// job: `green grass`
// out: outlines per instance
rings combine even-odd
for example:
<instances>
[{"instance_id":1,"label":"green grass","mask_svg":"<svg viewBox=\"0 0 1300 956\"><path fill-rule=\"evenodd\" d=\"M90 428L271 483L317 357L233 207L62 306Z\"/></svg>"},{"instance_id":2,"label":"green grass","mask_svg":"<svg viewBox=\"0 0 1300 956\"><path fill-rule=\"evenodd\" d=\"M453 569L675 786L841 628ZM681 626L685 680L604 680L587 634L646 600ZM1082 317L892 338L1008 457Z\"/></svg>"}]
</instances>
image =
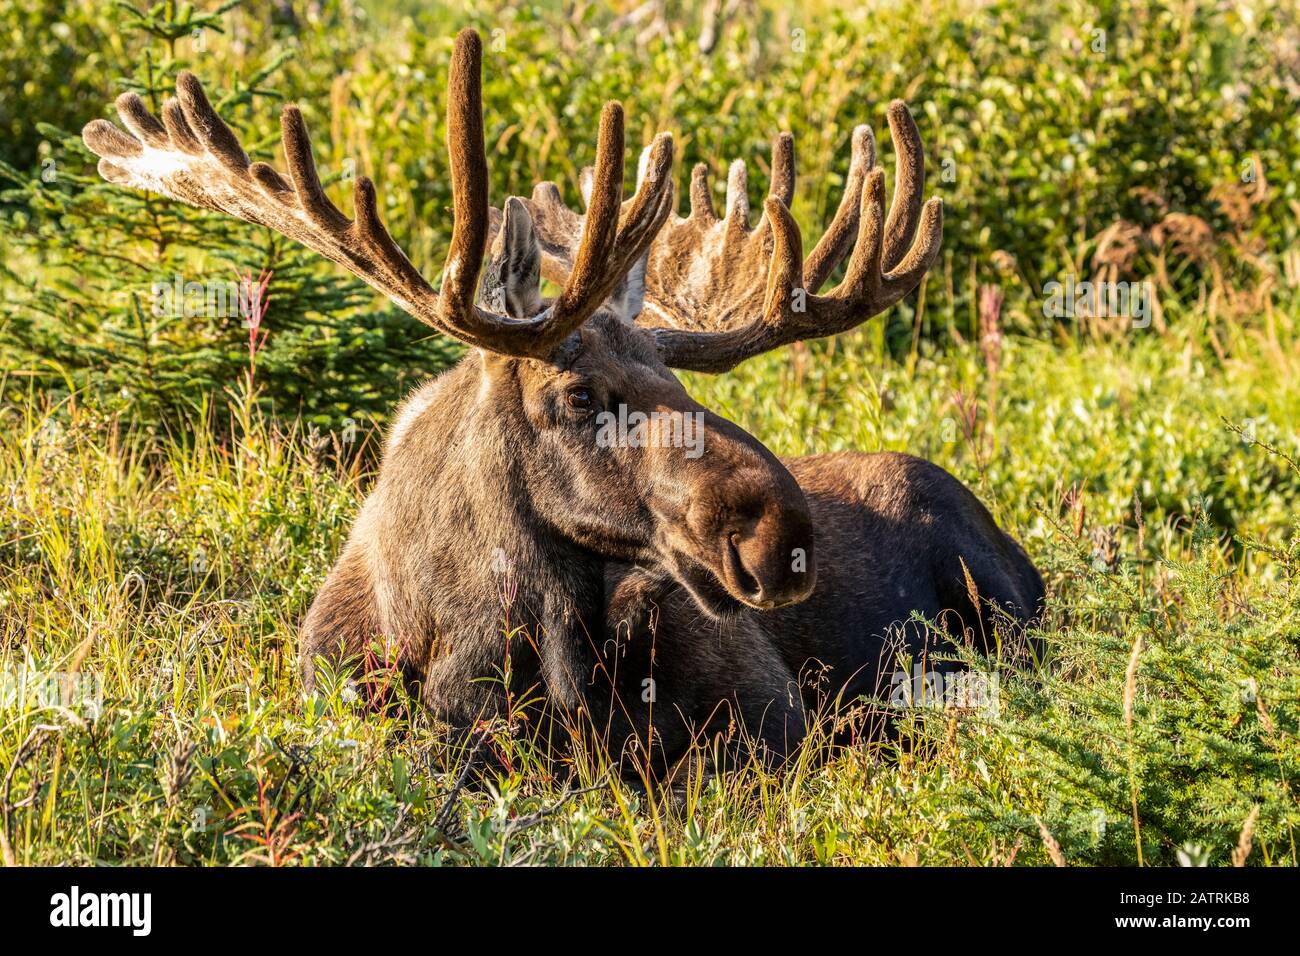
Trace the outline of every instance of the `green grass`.
<instances>
[{"instance_id":1,"label":"green grass","mask_svg":"<svg viewBox=\"0 0 1300 956\"><path fill-rule=\"evenodd\" d=\"M914 712L903 720L898 742L865 742L818 764L811 749L781 775L750 767L723 778L692 775L684 793L669 795L608 781L597 758L583 762L568 789L541 771L527 743L498 724L490 745L511 765L475 789L455 786L465 758L424 714L371 713L340 680L304 700L296 672L296 626L345 535L370 476L322 451L320 438L273 424L232 397L237 438L218 442L202 414L183 432L136 430L73 402L32 398L0 407L0 671L10 679L0 719L4 859L20 863L184 863L1003 864L1048 862L1039 819L1071 863L1128 863L1227 862L1241 839L1251 844L1250 863L1297 864L1300 686L1300 540L1295 522L1300 476L1279 452L1300 458L1293 424L1300 419L1295 346L1240 333L1224 360L1194 335L1135 333L1127 343L1082 345L1007 338L997 379L996 427L989 422L992 376L973 347L890 362L870 329L796 356L783 350L723 378L690 377L691 392L786 455L843 448L908 450L934 459L971 484L1043 568L1050 585L1049 666L1039 675L1001 669L997 712ZM102 695L101 712L14 689L14 677L77 673L84 692ZM975 421L958 414L957 391L974 397Z\"/></svg>"},{"instance_id":2,"label":"green grass","mask_svg":"<svg viewBox=\"0 0 1300 956\"><path fill-rule=\"evenodd\" d=\"M1299 154L1295 10L1263 0L1056 0L1038 9L1004 0L853 5L765 0L727 25L713 53L700 52L698 11L670 3L664 31L649 33L600 6L327 2L293 25L257 6L162 4L133 18L124 6L0 1L0 25L28 40L0 57L17 81L0 88L0 300L0 863L635 863L1038 864L1233 863L1297 865L1300 696L1300 437ZM582 754L567 785L552 777L517 726L488 728L501 770L479 786L460 786L469 757L416 709L375 712L341 674L305 699L297 675L296 629L364 497L387 410L416 377L446 361L446 344L320 259L255 230L102 183L74 131L130 87L161 97L184 67L204 78L257 158L275 159L277 99L303 103L328 187L347 210L346 163L378 180L389 226L430 278L438 273L450 229L444 79L453 34L471 24L488 38L484 98L494 198L555 178L570 197L592 152L591 122L610 96L627 103L629 158L660 128L675 132L681 183L694 162L708 163L719 192L733 156L749 162L752 207L765 191L768 142L782 128L797 136L800 186L792 209L810 238L835 208L851 126L875 122L886 168L893 168L881 111L897 95L912 103L927 147L927 192L945 200L944 253L919 293L857 333L756 359L728 377L688 376L690 391L785 455L850 448L905 450L937 461L971 485L1045 572L1050 588L1046 667L1031 673L971 660L1000 679L996 709L905 713L896 736L826 755L815 740L787 772L698 773L671 795L609 780L600 754ZM275 269L257 395L240 390L247 335L229 316L157 317L143 305L154 281L217 279ZM1149 282L1160 305L1152 328L1122 335L1043 315L1045 282L1069 277ZM1004 297L1001 347L980 339L981 290L994 284ZM360 421L359 442L333 431Z\"/></svg>"}]
</instances>

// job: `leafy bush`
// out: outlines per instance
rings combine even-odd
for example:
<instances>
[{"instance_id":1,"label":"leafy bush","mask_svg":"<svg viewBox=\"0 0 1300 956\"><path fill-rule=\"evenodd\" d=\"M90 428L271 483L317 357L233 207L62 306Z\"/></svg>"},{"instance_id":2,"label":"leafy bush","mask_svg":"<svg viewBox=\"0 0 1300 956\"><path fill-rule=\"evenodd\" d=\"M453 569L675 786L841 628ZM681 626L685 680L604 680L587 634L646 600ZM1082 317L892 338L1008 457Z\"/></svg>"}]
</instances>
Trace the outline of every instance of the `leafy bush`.
<instances>
[{"instance_id":1,"label":"leafy bush","mask_svg":"<svg viewBox=\"0 0 1300 956\"><path fill-rule=\"evenodd\" d=\"M74 386L104 396L149 392L135 408L141 417L168 417L239 373L242 335L235 325L194 317L158 328L136 306L156 281L225 281L233 270L274 269L264 399L284 415L379 417L410 378L446 363L448 350L415 343L422 330L327 264L250 228L97 183L87 154L73 136L33 125L42 119L72 128L103 114L121 88L146 90L156 105L181 67L191 67L214 89L255 154L276 161L275 97L302 101L335 201L347 208L346 174L366 173L379 182L389 226L428 276L436 277L449 233L450 192L441 106L451 37L463 25L476 25L487 39L485 105L493 197L528 192L535 181L554 178L573 197L580 168L593 159L595 117L607 97L628 100L632 146L665 128L675 132L683 168L705 161L720 191L732 157L750 163L752 204L762 197L770 138L782 128L795 132L801 181L794 212L810 234L827 222L838 200L853 125L881 122L887 100L901 96L913 104L928 149L929 189L947 204L944 256L923 290L882 320L891 352L904 355L914 340L978 335L977 289L988 282L1004 287L1004 326L1040 334L1078 336L1089 324L1043 314L1045 283L1069 275L1152 281L1162 327L1168 322L1251 323L1275 305L1290 316L1300 307L1300 263L1286 259L1298 238L1300 23L1288 5L1155 0L926 3L862 7L772 3L755 17L723 23L714 49L702 53L698 17L685 8L653 28L591 5L574 14L556 4L475 8L328 2L299 9L281 2L203 11L167 3L137 14L130 5L21 8L0 0L0 10L42 39L87 52L54 84L41 78L50 61L15 62L23 101L7 122L43 150L40 165L20 146L0 173L16 185L0 196L7 234L6 320L0 324L0 355L49 387ZM322 394L295 385L293 369L307 370ZM893 162L882 128L882 162Z\"/></svg>"}]
</instances>

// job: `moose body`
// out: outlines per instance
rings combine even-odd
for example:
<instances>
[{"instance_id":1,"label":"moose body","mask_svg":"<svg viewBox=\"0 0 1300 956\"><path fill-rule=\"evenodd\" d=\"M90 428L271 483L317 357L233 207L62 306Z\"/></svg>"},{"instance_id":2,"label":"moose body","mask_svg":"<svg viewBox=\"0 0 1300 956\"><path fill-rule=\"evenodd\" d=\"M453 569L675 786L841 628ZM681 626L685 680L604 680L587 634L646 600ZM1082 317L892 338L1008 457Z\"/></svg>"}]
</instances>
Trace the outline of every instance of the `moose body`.
<instances>
[{"instance_id":1,"label":"moose body","mask_svg":"<svg viewBox=\"0 0 1300 956\"><path fill-rule=\"evenodd\" d=\"M848 452L783 460L802 486L812 514L819 557L818 583L806 601L765 612L742 607L720 617L702 616L693 597L668 575L648 569L613 565L608 571L604 622L610 646L628 659L616 688L632 714L612 735L623 739L651 725L667 760L710 730L718 734L732 721L762 743L766 755L780 762L807 732L812 714L829 715L860 697L893 697L901 677L912 687L913 673L901 670L903 660L923 663L928 673L947 673L956 668L945 656L949 638L974 641L991 653L996 632L1020 639L1045 600L1041 577L1018 543L1001 531L966 487L937 465L904 454ZM656 711L635 697L651 674L659 701L670 701L673 709ZM979 598L973 601L962 564L967 560L979 571L972 579ZM917 616L940 624L938 633L917 622Z\"/></svg>"},{"instance_id":2,"label":"moose body","mask_svg":"<svg viewBox=\"0 0 1300 956\"><path fill-rule=\"evenodd\" d=\"M825 702L879 690L899 651L925 654L945 639L991 642L1032 622L1042 607L1043 585L1029 560L967 489L940 468L904 455L837 454L781 461L751 435L694 402L671 370L723 373L748 358L785 344L847 331L914 290L939 253L942 205L923 201L924 155L911 113L898 101L887 112L898 161L893 201L886 216L884 178L869 128L855 128L845 190L838 211L806 259L789 206L795 188L792 138L782 133L773 146L771 183L759 223L751 229L744 163L730 167L724 216L715 215L703 164L692 172L689 216L674 216L671 137L660 133L642 155L635 195L624 202L622 107L608 103L599 120L595 167L583 174L584 211L569 210L553 183L490 208L481 102L481 41L464 30L451 57L447 119L455 223L442 287L435 291L387 233L370 179L355 180L353 220L331 202L318 178L302 113L290 105L281 116L288 177L249 157L188 72L155 118L133 93L120 96L116 108L131 135L100 119L82 131L104 178L231 214L288 235L349 269L415 317L472 347L461 363L408 398L390 433L380 473L344 548L303 623L300 652L308 687L323 663L336 672L387 646L427 707L453 725L465 726L531 700L568 732L585 718L615 750L633 741L663 767L692 742L739 725L766 757L783 758L806 732L809 711ZM610 440L602 422L615 413L639 416L635 440ZM555 299L541 298L540 276L562 285ZM822 295L818 292L842 262L843 280ZM681 422L701 429L683 448Z\"/></svg>"},{"instance_id":3,"label":"moose body","mask_svg":"<svg viewBox=\"0 0 1300 956\"><path fill-rule=\"evenodd\" d=\"M742 604L704 573L687 588L651 554L609 556L616 531L602 529L600 543L554 526L550 514L571 514L573 506L547 497L549 482L537 474L565 460L547 449L547 430L519 412L528 403L518 376L506 369L485 376L481 358L475 356L413 394L396 418L378 479L336 566L303 623L301 651L308 675L318 660L358 661L379 634L395 639L398 659L431 710L453 725L469 726L503 709L507 690L518 700L541 690L548 702L571 714L584 710L615 744L636 737L655 740L657 760L668 764L694 740L730 724L741 726L779 760L806 732L805 714L833 697L880 693L900 651L919 658L928 631L908 622L917 613L936 620L955 609L973 633L991 636L998 625L989 607L972 605L962 563L970 568L979 595L1026 624L1043 599L1041 580L1023 552L965 487L941 468L908 455L843 453L788 459L775 465L793 476L808 507L818 580L807 599L767 611ZM645 335L614 318L596 317L583 332L595 354L636 354L629 340ZM617 483L594 507L627 523L626 540L637 540L636 500L619 500ZM511 639L509 685L504 681L508 630L521 625L526 636ZM702 468L713 466L707 424ZM706 475L722 482L734 459Z\"/></svg>"}]
</instances>

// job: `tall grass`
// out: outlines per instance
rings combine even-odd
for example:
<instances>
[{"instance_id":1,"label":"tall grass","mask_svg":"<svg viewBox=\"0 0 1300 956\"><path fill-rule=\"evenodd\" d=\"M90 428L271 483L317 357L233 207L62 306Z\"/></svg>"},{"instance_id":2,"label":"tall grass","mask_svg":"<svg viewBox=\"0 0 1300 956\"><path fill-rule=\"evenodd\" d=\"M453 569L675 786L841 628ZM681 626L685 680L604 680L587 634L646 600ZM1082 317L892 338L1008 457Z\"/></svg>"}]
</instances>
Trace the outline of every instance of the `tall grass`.
<instances>
[{"instance_id":1,"label":"tall grass","mask_svg":"<svg viewBox=\"0 0 1300 956\"><path fill-rule=\"evenodd\" d=\"M1064 862L1228 863L1251 819L1249 862L1296 864L1300 602L1294 458L1300 391L1268 347L1246 345L1225 365L1206 344L1188 340L1189 356L1163 338L1054 347L1009 336L1000 359L996 436L988 433L986 356L970 345L939 361L923 346L910 364L882 360L867 333L752 362L733 376L689 380L699 400L736 419L781 453L894 447L930 456L972 484L1049 575L1048 664L1040 674L1003 669L996 711L914 711L901 715L897 738L864 740L824 761L815 744L780 775L753 765L719 778L694 761L673 792L618 781L600 752L581 755L568 778L545 773L524 731L501 720L476 741L451 740L418 709L369 707L369 690L339 675L304 699L297 676L295 628L345 533L369 479L366 455L267 419L239 390L224 396L236 434L214 439L206 411L181 432L137 430L74 402L25 401L0 410L0 667L9 678L0 724L4 859L19 863L757 863L986 864ZM498 757L463 774L476 745ZM62 674L56 694L41 677Z\"/></svg>"}]
</instances>

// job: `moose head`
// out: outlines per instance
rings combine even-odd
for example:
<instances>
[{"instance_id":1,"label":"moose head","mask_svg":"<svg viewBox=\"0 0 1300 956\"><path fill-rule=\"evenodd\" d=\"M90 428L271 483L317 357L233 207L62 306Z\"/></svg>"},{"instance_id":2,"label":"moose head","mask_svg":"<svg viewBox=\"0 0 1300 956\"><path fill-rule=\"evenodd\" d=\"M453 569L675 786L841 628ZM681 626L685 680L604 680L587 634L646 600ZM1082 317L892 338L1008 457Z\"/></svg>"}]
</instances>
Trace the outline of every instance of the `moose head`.
<instances>
[{"instance_id":1,"label":"moose head","mask_svg":"<svg viewBox=\"0 0 1300 956\"><path fill-rule=\"evenodd\" d=\"M410 400L391 432L379 484L353 532L368 568L357 579L374 597L370 626L391 632L444 627L437 612L420 617L413 592L442 589L454 604L454 572L432 581L428 561L410 553L431 536L490 542L486 512L530 524L529 535L604 559L655 564L678 581L708 614L720 615L740 605L766 610L801 601L813 591L816 574L812 521L800 485L762 442L693 401L672 370L720 372L777 346L846 331L885 309L916 287L938 253L943 225L940 202L921 203L924 181L921 140L906 106L896 101L887 113L899 162L894 200L886 216L884 177L868 127L855 129L845 191L832 222L806 259L789 207L795 189L792 138L786 133L773 146L771 185L758 224L750 227L744 163L731 165L723 217L714 214L703 164L693 170L688 217L674 214L672 138L660 133L642 154L634 196L623 200L624 111L610 102L599 117L595 166L582 174L583 211L569 209L551 182L490 208L481 101L481 43L468 29L457 37L450 70L447 123L454 220L442 286L436 292L387 233L372 181L362 176L354 184L355 218L349 219L328 199L317 172L302 114L292 105L281 114L287 178L264 162L253 162L188 72L156 119L132 92L118 98L117 110L131 136L103 119L88 123L83 133L105 179L223 212L289 236L346 268L419 320L472 348L460 364ZM844 280L823 295L818 291L847 256ZM558 296L542 298L539 276L560 284Z\"/></svg>"}]
</instances>

